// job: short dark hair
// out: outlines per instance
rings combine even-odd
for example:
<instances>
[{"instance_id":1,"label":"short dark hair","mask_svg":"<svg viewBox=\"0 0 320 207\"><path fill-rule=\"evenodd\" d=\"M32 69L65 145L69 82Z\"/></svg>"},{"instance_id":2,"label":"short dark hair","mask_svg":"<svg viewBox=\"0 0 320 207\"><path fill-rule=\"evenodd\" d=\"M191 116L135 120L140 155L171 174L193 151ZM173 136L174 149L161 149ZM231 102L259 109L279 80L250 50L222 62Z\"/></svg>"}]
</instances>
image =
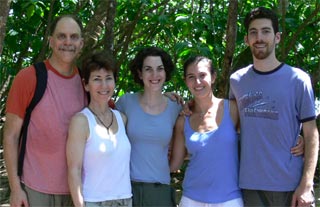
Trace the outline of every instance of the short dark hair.
<instances>
[{"instance_id":1,"label":"short dark hair","mask_svg":"<svg viewBox=\"0 0 320 207\"><path fill-rule=\"evenodd\" d=\"M184 77L186 77L187 69L190 65L195 64L195 65L204 60L208 62L210 67L210 71L211 75L215 74L215 70L213 66L212 60L204 56L199 56L199 55L197 56L192 56L188 58L185 62L183 66L184 73Z\"/></svg>"},{"instance_id":2,"label":"short dark hair","mask_svg":"<svg viewBox=\"0 0 320 207\"><path fill-rule=\"evenodd\" d=\"M160 56L161 59L163 63L166 75L166 80L164 81L169 81L171 78L172 72L174 71L175 67L170 55L167 52L160 48L156 47L146 47L138 52L134 59L130 62L129 67L130 70L133 76L135 82L143 86L143 82L140 78L139 73L139 71L142 72L143 63L146 57L153 56Z\"/></svg>"},{"instance_id":3,"label":"short dark hair","mask_svg":"<svg viewBox=\"0 0 320 207\"><path fill-rule=\"evenodd\" d=\"M80 31L82 35L83 27L81 20L75 15L69 14L65 14L60 16L59 16L54 19L50 26L50 33L48 33L52 36L56 28L57 24L61 19L65 18L69 18L73 19L77 23L80 28Z\"/></svg>"},{"instance_id":4,"label":"short dark hair","mask_svg":"<svg viewBox=\"0 0 320 207\"><path fill-rule=\"evenodd\" d=\"M275 34L276 33L279 32L279 22L278 17L276 13L270 9L263 7L259 7L252 9L245 17L244 21L244 25L246 30L246 32L248 32L249 26L252 21L256 19L261 19L263 18L271 20L273 29Z\"/></svg>"},{"instance_id":5,"label":"short dark hair","mask_svg":"<svg viewBox=\"0 0 320 207\"><path fill-rule=\"evenodd\" d=\"M83 59L82 65L82 69L81 70L83 79L85 84L88 84L90 75L93 71L99 70L103 68L107 71L112 71L114 76L115 81L116 81L118 74L119 69L115 60L111 54L104 51L97 51Z\"/></svg>"}]
</instances>

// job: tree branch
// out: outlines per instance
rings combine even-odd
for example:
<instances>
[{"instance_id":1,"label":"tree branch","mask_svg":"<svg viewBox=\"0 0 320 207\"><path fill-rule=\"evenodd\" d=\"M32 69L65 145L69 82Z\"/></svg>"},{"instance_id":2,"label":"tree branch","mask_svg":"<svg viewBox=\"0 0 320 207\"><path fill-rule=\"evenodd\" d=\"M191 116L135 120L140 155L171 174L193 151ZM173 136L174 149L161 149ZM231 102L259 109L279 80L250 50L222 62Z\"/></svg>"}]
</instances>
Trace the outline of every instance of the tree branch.
<instances>
[{"instance_id":1,"label":"tree branch","mask_svg":"<svg viewBox=\"0 0 320 207\"><path fill-rule=\"evenodd\" d=\"M2 44L4 40L6 32L6 24L9 12L9 11L11 0L3 0L5 1L1 1L0 8L0 55L2 54L3 46L3 44Z\"/></svg>"},{"instance_id":2,"label":"tree branch","mask_svg":"<svg viewBox=\"0 0 320 207\"><path fill-rule=\"evenodd\" d=\"M47 48L50 32L50 26L53 20L54 5L55 5L56 0L51 0L50 4L50 8L47 20L47 25L46 27L44 36L41 49L40 50L39 54L38 54L36 59L35 62L39 62L45 59L46 57L46 53L48 49L48 46Z\"/></svg>"},{"instance_id":3,"label":"tree branch","mask_svg":"<svg viewBox=\"0 0 320 207\"><path fill-rule=\"evenodd\" d=\"M286 46L285 51L282 57L282 60L285 60L287 57L289 53L289 52L294 46L295 45L298 38L303 31L304 33L304 29L312 22L312 19L318 15L320 11L320 4L316 4L316 8L315 9L305 20L297 29L293 34L292 32L292 36L290 41L288 41L288 45ZM318 20L319 22L319 18L317 18Z\"/></svg>"}]
</instances>

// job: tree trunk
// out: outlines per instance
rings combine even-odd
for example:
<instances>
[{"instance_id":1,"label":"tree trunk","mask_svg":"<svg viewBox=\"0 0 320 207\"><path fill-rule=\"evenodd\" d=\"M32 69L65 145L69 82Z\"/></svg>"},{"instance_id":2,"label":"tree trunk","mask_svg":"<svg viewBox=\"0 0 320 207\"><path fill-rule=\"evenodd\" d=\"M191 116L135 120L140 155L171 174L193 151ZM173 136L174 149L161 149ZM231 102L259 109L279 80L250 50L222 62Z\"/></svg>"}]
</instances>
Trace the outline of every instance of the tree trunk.
<instances>
[{"instance_id":1,"label":"tree trunk","mask_svg":"<svg viewBox=\"0 0 320 207\"><path fill-rule=\"evenodd\" d=\"M108 8L106 21L105 24L105 28L104 45L104 49L108 52L112 54L114 51L114 27L116 12L116 7L117 5L116 0L109 0L109 4Z\"/></svg>"},{"instance_id":2,"label":"tree trunk","mask_svg":"<svg viewBox=\"0 0 320 207\"><path fill-rule=\"evenodd\" d=\"M40 51L37 57L35 62L39 62L44 60L45 58L46 60L46 55L48 48L48 44L50 33L49 35L50 30L50 26L53 20L54 14L54 5L56 1L57 0L51 0L50 3L50 8L49 13L47 19L47 21L46 25L47 25L44 36L43 41L43 43Z\"/></svg>"},{"instance_id":3,"label":"tree trunk","mask_svg":"<svg viewBox=\"0 0 320 207\"><path fill-rule=\"evenodd\" d=\"M219 84L220 88L219 87L217 96L226 97L227 97L228 93L229 85L229 77L231 73L231 66L235 49L236 44L237 28L237 21L238 5L238 1L234 0L229 0L228 18L227 22L226 37L226 48L224 58L223 66L222 70L223 72L219 80L221 84Z\"/></svg>"},{"instance_id":4,"label":"tree trunk","mask_svg":"<svg viewBox=\"0 0 320 207\"><path fill-rule=\"evenodd\" d=\"M103 0L98 4L92 16L84 29L84 35L83 33L84 39L84 43L85 43L80 57L80 61L86 56L90 53L91 53L97 49L100 49L99 45L96 43L98 43L101 36L106 25L107 15L109 14L107 14L110 10L110 5L113 5L109 2L113 0Z\"/></svg>"},{"instance_id":5,"label":"tree trunk","mask_svg":"<svg viewBox=\"0 0 320 207\"><path fill-rule=\"evenodd\" d=\"M2 54L3 48L3 42L5 37L6 31L6 25L7 19L9 12L9 11L11 0L1 0L0 9L0 55Z\"/></svg>"}]
</instances>

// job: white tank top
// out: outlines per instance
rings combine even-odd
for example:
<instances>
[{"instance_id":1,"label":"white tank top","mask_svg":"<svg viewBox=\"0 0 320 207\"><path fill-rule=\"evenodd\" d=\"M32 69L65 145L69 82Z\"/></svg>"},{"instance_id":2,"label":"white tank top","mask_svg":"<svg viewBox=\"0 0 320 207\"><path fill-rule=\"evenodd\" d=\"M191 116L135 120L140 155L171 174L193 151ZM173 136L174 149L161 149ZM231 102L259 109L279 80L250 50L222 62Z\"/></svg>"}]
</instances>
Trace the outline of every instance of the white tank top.
<instances>
[{"instance_id":1,"label":"white tank top","mask_svg":"<svg viewBox=\"0 0 320 207\"><path fill-rule=\"evenodd\" d=\"M131 189L129 165L131 148L120 113L116 110L112 110L118 124L118 129L117 133L113 135L109 135L106 128L100 125L98 125L93 114L86 108L79 113L83 113L88 119L90 133L85 146L83 162L82 174L83 196L85 201L90 202L95 202L119 199L129 198L132 196Z\"/></svg>"}]
</instances>

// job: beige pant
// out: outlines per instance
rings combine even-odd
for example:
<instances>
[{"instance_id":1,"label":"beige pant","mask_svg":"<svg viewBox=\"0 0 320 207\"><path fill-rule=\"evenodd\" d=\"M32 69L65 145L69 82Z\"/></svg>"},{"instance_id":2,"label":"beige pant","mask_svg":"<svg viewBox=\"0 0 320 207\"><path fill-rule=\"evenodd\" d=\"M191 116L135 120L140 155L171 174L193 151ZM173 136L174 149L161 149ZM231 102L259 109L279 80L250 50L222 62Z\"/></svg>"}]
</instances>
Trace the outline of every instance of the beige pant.
<instances>
[{"instance_id":1,"label":"beige pant","mask_svg":"<svg viewBox=\"0 0 320 207\"><path fill-rule=\"evenodd\" d=\"M179 206L180 207L243 207L243 203L242 198L239 198L231 200L221 203L217 203L213 204L209 203L204 203L190 199L190 198L183 196L182 197Z\"/></svg>"},{"instance_id":2,"label":"beige pant","mask_svg":"<svg viewBox=\"0 0 320 207\"><path fill-rule=\"evenodd\" d=\"M37 206L42 207L46 206L47 207L70 207L74 206L72 200L71 196L69 194L65 195L61 195L49 194L42 193L34 190L22 184L23 187L27 195L29 206L35 207Z\"/></svg>"},{"instance_id":3,"label":"beige pant","mask_svg":"<svg viewBox=\"0 0 320 207\"><path fill-rule=\"evenodd\" d=\"M88 207L132 207L132 199L130 198L126 198L128 199L120 199L107 201L101 202L85 202L85 206Z\"/></svg>"}]
</instances>

